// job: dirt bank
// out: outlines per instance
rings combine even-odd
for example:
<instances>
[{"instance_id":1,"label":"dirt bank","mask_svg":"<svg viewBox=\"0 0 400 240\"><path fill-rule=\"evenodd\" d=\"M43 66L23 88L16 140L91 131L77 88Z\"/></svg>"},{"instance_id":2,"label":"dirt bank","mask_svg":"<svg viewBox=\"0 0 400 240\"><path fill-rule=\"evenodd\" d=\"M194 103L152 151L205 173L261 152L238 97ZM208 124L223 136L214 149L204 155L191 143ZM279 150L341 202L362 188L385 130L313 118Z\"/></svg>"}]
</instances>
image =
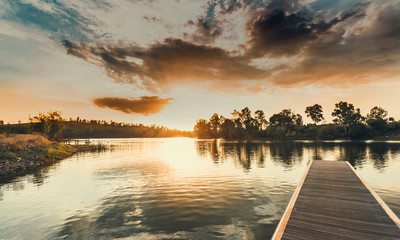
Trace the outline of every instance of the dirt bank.
<instances>
[{"instance_id":1,"label":"dirt bank","mask_svg":"<svg viewBox=\"0 0 400 240\"><path fill-rule=\"evenodd\" d=\"M28 134L18 134L6 135L2 134L0 137L0 177L4 177L12 175L41 166L48 165L54 162L71 156L77 152L77 148L75 147L60 143L50 141L40 135Z\"/></svg>"}]
</instances>

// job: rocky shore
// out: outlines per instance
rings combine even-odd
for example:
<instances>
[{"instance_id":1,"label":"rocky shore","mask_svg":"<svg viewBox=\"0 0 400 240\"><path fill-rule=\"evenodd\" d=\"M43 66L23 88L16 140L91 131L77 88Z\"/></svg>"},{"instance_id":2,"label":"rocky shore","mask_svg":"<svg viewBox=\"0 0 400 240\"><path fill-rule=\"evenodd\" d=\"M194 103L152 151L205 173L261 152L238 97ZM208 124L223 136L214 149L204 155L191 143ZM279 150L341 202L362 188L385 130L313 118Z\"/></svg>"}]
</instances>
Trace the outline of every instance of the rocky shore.
<instances>
[{"instance_id":1,"label":"rocky shore","mask_svg":"<svg viewBox=\"0 0 400 240\"><path fill-rule=\"evenodd\" d=\"M79 151L84 151L78 147L50 141L42 136L41 135L27 134L20 134L4 135L0 135L0 177L7 177L38 167L52 164L56 161L70 157Z\"/></svg>"}]
</instances>

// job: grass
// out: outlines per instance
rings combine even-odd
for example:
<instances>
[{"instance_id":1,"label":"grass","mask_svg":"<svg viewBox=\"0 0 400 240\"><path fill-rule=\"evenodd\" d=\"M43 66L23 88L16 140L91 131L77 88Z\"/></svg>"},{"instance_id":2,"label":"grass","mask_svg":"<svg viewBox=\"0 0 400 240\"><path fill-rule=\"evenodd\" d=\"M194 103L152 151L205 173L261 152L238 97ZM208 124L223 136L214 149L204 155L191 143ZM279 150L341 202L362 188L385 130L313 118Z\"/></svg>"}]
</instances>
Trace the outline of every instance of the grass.
<instances>
[{"instance_id":1,"label":"grass","mask_svg":"<svg viewBox=\"0 0 400 240\"><path fill-rule=\"evenodd\" d=\"M53 160L59 160L67 158L73 155L78 152L78 149L75 147L61 143L55 142L53 142L52 145L45 149L45 150L40 159Z\"/></svg>"}]
</instances>

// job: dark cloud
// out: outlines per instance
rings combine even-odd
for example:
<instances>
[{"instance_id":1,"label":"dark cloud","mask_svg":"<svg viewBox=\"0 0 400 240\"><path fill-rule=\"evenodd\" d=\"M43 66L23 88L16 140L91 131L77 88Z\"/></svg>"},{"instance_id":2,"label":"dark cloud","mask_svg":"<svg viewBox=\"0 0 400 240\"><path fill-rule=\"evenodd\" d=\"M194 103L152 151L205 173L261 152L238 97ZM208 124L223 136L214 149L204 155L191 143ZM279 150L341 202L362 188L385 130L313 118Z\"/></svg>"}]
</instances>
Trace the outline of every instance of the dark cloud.
<instances>
[{"instance_id":1,"label":"dark cloud","mask_svg":"<svg viewBox=\"0 0 400 240\"><path fill-rule=\"evenodd\" d=\"M374 16L375 18L369 26L346 36L344 29L340 28L325 34L324 37L311 43L304 49L302 54L303 60L293 66L287 66L286 70L279 72L270 80L276 85L292 87L293 86L305 85L332 86L347 87L368 82L382 81L400 75L400 27L397 22L400 22L400 3L393 5L388 5L378 10Z\"/></svg>"},{"instance_id":2,"label":"dark cloud","mask_svg":"<svg viewBox=\"0 0 400 240\"><path fill-rule=\"evenodd\" d=\"M253 58L257 58L265 56L272 57L289 56L297 54L304 48L324 34L334 26L339 23L351 17L360 17L364 15L356 11L342 13L340 17L336 17L327 22L323 21L316 21L312 13L308 11L302 11L294 13L289 13L283 9L276 9L271 12L267 9L266 13L258 17L252 24L249 29L249 33L251 40L247 43L250 47L247 53Z\"/></svg>"},{"instance_id":3,"label":"dark cloud","mask_svg":"<svg viewBox=\"0 0 400 240\"><path fill-rule=\"evenodd\" d=\"M103 46L89 46L84 43L73 43L66 40L62 42L69 54L76 56L105 68L108 75L120 83L128 83L155 92L159 90L167 90L170 84L188 83L221 89L226 88L233 88L242 86L241 82L248 80L256 80L265 79L269 74L268 70L258 68L250 65L247 59L239 56L234 56L229 52L220 48L201 45L196 45L192 43L177 39L166 39L164 42L151 45L147 48L143 48L133 45L124 47L111 45Z\"/></svg>"},{"instance_id":4,"label":"dark cloud","mask_svg":"<svg viewBox=\"0 0 400 240\"><path fill-rule=\"evenodd\" d=\"M149 115L154 114L160 112L168 103L169 105L172 98L161 99L157 96L143 96L136 99L132 98L117 98L113 97L97 98L93 100L94 105L103 108L108 108L129 114L134 114Z\"/></svg>"}]
</instances>

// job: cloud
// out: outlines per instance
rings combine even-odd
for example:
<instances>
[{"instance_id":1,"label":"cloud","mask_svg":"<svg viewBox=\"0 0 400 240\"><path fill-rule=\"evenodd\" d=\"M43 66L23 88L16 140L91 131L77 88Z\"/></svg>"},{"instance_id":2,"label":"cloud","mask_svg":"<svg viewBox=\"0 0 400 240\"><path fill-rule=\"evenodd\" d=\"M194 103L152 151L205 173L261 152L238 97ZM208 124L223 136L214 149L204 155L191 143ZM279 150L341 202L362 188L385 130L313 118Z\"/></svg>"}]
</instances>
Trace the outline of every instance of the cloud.
<instances>
[{"instance_id":1,"label":"cloud","mask_svg":"<svg viewBox=\"0 0 400 240\"><path fill-rule=\"evenodd\" d=\"M299 54L302 49L309 46L313 41L316 41L330 30L336 25L352 17L354 18L363 16L363 14L356 11L346 12L342 13L339 17L336 17L326 22L322 20L316 20L313 13L306 11L301 11L293 13L289 13L283 9L276 9L271 12L267 9L265 14L258 17L248 29L251 39L248 43L250 47L247 52L247 54L254 58L264 57L265 55L269 57L274 57L289 56Z\"/></svg>"},{"instance_id":2,"label":"cloud","mask_svg":"<svg viewBox=\"0 0 400 240\"><path fill-rule=\"evenodd\" d=\"M204 17L197 19L197 22L189 21L187 25L196 27L196 31L195 33L191 35L191 40L192 40L197 43L204 44L209 44L214 43L216 39L222 35L222 31L223 31L222 27L220 25L219 21L216 20L211 18L202 18Z\"/></svg>"},{"instance_id":3,"label":"cloud","mask_svg":"<svg viewBox=\"0 0 400 240\"><path fill-rule=\"evenodd\" d=\"M157 113L161 111L167 104L170 104L170 102L173 98L162 99L157 96L144 96L137 98L119 98L113 97L97 98L93 100L93 104L101 108L108 108L125 113L130 114L140 114L145 116Z\"/></svg>"},{"instance_id":4,"label":"cloud","mask_svg":"<svg viewBox=\"0 0 400 240\"><path fill-rule=\"evenodd\" d=\"M182 32L185 40L174 37L139 45L133 41L129 44L118 44L112 41L102 42L80 42L64 40L63 45L68 54L81 58L104 69L106 73L118 83L131 85L138 89L144 89L155 93L168 91L171 86L188 84L221 91L252 92L263 91L272 86L291 87L310 85L324 87L346 87L373 81L385 81L399 76L400 48L400 3L396 1L387 1L383 3L372 1L352 1L340 2L323 0L311 1L290 0L252 1L247 0L217 1L208 1L205 13L191 21L185 21L182 25L195 28L193 34ZM242 30L248 38L244 40L238 35L227 33L227 29ZM241 28L228 27L238 22L245 24ZM154 19L145 18L149 21L156 21L160 17L154 14ZM227 47L232 42L236 42L237 48ZM232 16L246 19L235 22ZM237 44L239 38L242 44Z\"/></svg>"},{"instance_id":5,"label":"cloud","mask_svg":"<svg viewBox=\"0 0 400 240\"><path fill-rule=\"evenodd\" d=\"M132 84L137 87L156 92L160 90L167 90L170 85L186 83L199 85L221 89L237 87L241 87L243 81L250 80L260 80L266 78L269 74L268 69L261 69L250 65L247 59L240 56L236 56L229 52L221 48L199 45L177 39L167 39L163 42L154 44L145 49L134 45L128 46L106 45L90 46L84 43L75 43L65 40L63 44L68 53L104 68L108 75L120 83Z\"/></svg>"},{"instance_id":6,"label":"cloud","mask_svg":"<svg viewBox=\"0 0 400 240\"><path fill-rule=\"evenodd\" d=\"M316 85L322 87L326 86L345 87L376 81L382 81L393 78L400 75L400 68L398 67L400 63L400 26L397 24L400 20L400 3L395 4L377 5L370 5L368 11L373 12L358 21L353 20L355 23L342 26L337 26L326 32L316 40L303 47L301 55L302 60L297 63L290 66L286 66L284 70L277 73L270 79L273 84L281 86L289 87L309 85ZM366 20L368 20L368 25L364 25Z\"/></svg>"}]
</instances>

